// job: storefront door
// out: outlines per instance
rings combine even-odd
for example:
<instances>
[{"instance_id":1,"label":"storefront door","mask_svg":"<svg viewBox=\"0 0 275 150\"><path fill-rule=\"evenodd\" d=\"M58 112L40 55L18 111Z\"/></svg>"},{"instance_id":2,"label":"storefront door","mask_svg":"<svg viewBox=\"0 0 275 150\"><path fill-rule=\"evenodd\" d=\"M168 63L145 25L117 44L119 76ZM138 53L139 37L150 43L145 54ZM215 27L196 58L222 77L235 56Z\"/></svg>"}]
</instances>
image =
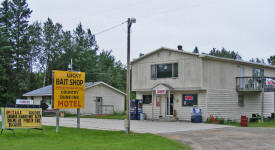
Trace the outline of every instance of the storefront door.
<instances>
[{"instance_id":1,"label":"storefront door","mask_svg":"<svg viewBox=\"0 0 275 150\"><path fill-rule=\"evenodd\" d=\"M167 109L166 114L167 115L173 115L173 104L174 106L173 99L173 94L170 95L170 101L167 95L166 111Z\"/></svg>"},{"instance_id":2,"label":"storefront door","mask_svg":"<svg viewBox=\"0 0 275 150\"><path fill-rule=\"evenodd\" d=\"M96 97L96 114L102 114L102 97Z\"/></svg>"},{"instance_id":3,"label":"storefront door","mask_svg":"<svg viewBox=\"0 0 275 150\"><path fill-rule=\"evenodd\" d=\"M166 115L166 103L165 98L166 100L166 95L160 95L162 96L157 96L157 99L161 100L160 101L160 116L165 117Z\"/></svg>"}]
</instances>

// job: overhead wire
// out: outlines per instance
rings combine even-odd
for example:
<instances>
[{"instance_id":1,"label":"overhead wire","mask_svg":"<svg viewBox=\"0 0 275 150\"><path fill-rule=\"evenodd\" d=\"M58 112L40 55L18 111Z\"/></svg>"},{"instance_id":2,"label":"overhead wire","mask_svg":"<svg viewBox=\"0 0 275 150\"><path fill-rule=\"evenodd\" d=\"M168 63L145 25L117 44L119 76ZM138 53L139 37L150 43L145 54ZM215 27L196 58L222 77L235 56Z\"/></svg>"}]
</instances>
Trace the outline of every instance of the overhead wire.
<instances>
[{"instance_id":1,"label":"overhead wire","mask_svg":"<svg viewBox=\"0 0 275 150\"><path fill-rule=\"evenodd\" d=\"M119 24L113 26L109 28L103 30L99 32L94 34L94 35L98 35L106 32L118 27L124 25L122 24L127 23L125 22L127 21L123 22Z\"/></svg>"}]
</instances>

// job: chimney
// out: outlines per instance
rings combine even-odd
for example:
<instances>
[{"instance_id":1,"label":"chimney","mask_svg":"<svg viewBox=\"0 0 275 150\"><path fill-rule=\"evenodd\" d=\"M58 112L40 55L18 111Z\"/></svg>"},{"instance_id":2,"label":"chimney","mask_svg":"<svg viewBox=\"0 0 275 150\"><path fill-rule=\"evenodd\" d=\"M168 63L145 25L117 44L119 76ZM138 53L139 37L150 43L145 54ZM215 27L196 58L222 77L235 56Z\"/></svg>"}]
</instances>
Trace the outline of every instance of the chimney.
<instances>
[{"instance_id":1,"label":"chimney","mask_svg":"<svg viewBox=\"0 0 275 150\"><path fill-rule=\"evenodd\" d=\"M179 45L177 46L178 50L182 51L183 49L182 50L182 45Z\"/></svg>"}]
</instances>

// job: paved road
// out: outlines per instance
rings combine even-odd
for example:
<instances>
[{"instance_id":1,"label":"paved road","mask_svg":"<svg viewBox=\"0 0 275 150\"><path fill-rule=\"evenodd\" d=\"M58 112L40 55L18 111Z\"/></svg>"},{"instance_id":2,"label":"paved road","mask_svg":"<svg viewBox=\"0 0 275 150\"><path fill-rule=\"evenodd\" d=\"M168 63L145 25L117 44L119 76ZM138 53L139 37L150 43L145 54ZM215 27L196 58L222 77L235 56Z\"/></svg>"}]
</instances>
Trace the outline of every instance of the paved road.
<instances>
[{"instance_id":1,"label":"paved road","mask_svg":"<svg viewBox=\"0 0 275 150\"><path fill-rule=\"evenodd\" d=\"M180 132L184 131L201 130L209 129L224 128L229 126L215 125L201 123L195 124L197 123L181 122L170 122L148 121L140 121L134 120L132 121L131 122L131 130L135 132L142 133L152 133L156 134L159 133ZM88 118L81 118L81 128L93 129L106 130L124 130L124 121L122 120L100 119ZM77 122L75 118L60 118L60 126L71 127L76 127ZM45 125L50 125L55 126L57 120L53 117L43 117L42 121L44 126Z\"/></svg>"},{"instance_id":2,"label":"paved road","mask_svg":"<svg viewBox=\"0 0 275 150\"><path fill-rule=\"evenodd\" d=\"M265 128L244 128L232 127L230 128L214 129L195 131L189 131L183 132L171 133L159 134L168 138L179 141L185 144L189 144L194 150L247 150L275 150L275 129Z\"/></svg>"}]
</instances>

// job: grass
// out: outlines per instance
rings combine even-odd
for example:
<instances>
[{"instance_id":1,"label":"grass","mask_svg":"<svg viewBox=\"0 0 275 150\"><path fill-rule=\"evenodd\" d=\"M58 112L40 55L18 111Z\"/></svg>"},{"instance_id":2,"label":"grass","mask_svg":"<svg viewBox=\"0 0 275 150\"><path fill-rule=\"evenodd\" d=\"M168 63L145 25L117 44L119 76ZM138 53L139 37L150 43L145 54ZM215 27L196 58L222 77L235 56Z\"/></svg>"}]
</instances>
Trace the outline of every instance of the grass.
<instances>
[{"instance_id":1,"label":"grass","mask_svg":"<svg viewBox=\"0 0 275 150\"><path fill-rule=\"evenodd\" d=\"M275 121L273 120L266 120L263 122L250 122L248 123L248 127L260 127L271 128L275 128ZM240 123L235 121L226 121L225 119L224 124L224 125L228 125L233 126L240 127ZM212 122L208 120L206 123L210 123Z\"/></svg>"},{"instance_id":2,"label":"grass","mask_svg":"<svg viewBox=\"0 0 275 150\"><path fill-rule=\"evenodd\" d=\"M84 118L90 118L105 119L117 119L122 120L126 119L126 113L115 113L112 115L82 115L79 117ZM65 113L64 116L65 117L76 117L76 114Z\"/></svg>"},{"instance_id":3,"label":"grass","mask_svg":"<svg viewBox=\"0 0 275 150\"><path fill-rule=\"evenodd\" d=\"M130 135L126 135L123 131L103 131L99 130L79 129L73 128L61 127L59 133L55 133L55 127L48 126L44 126L43 128L46 134L45 136L42 132L43 131L31 130L28 134L27 129L15 129L16 137L14 137L11 131L5 131L0 137L0 149L3 150L50 150L48 149L57 150L117 150L131 150L129 149L138 150L176 150L180 149L183 150L187 150L191 149L189 146L181 144L175 141L170 140L156 135L151 134L147 134L131 133Z\"/></svg>"},{"instance_id":4,"label":"grass","mask_svg":"<svg viewBox=\"0 0 275 150\"><path fill-rule=\"evenodd\" d=\"M123 113L115 113L112 115L82 115L79 117L84 118L90 118L105 119L115 119L122 120L126 119L126 114L125 112ZM64 117L77 117L77 115L75 114L73 114L65 112L64 115ZM43 116L46 117L54 117L56 116L55 113L44 113Z\"/></svg>"}]
</instances>

